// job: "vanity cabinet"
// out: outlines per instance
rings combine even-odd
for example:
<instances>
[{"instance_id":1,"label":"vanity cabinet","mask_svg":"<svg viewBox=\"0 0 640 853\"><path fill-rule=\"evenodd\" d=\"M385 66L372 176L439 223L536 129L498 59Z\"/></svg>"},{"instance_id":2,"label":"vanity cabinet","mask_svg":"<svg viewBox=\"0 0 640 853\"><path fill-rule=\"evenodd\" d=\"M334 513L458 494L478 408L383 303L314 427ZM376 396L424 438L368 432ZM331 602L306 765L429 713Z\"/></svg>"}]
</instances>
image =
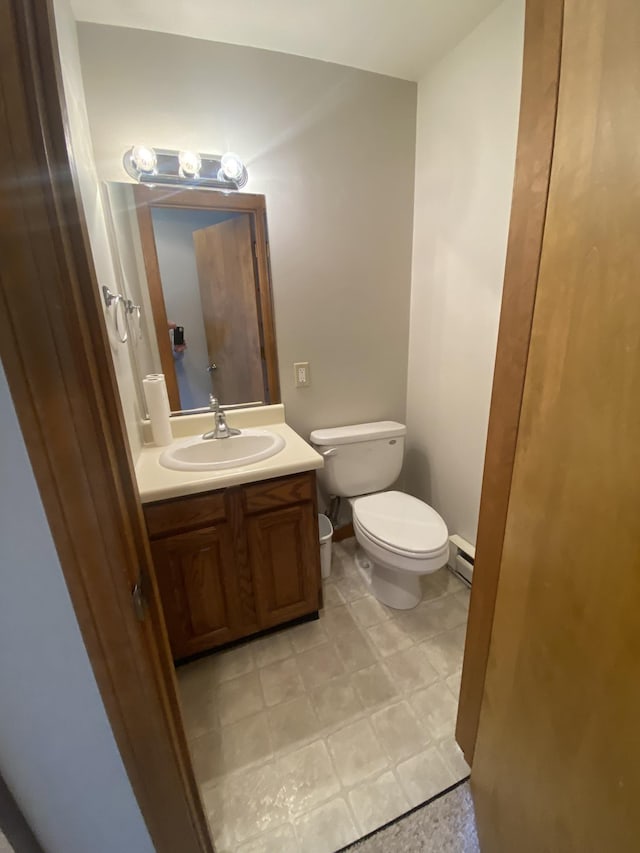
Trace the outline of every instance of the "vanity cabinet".
<instances>
[{"instance_id":1,"label":"vanity cabinet","mask_svg":"<svg viewBox=\"0 0 640 853\"><path fill-rule=\"evenodd\" d=\"M316 501L315 472L290 476L188 497L148 504L144 508L159 589L174 659L184 658L315 612L321 607L321 584Z\"/></svg>"}]
</instances>

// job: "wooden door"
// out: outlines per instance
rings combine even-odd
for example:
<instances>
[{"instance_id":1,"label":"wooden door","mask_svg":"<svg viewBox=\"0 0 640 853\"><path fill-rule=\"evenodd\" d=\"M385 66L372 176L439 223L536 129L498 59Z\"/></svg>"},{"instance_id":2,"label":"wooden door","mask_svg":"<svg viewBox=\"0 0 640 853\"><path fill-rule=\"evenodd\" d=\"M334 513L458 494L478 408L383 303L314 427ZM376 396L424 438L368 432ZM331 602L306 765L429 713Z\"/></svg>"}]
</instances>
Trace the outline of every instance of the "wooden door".
<instances>
[{"instance_id":1,"label":"wooden door","mask_svg":"<svg viewBox=\"0 0 640 853\"><path fill-rule=\"evenodd\" d=\"M640 842L640 734L640 356L640 5L634 0L583 0L565 5L558 114L551 179L529 355L487 673L472 778L482 849L492 853L593 853L638 851Z\"/></svg>"},{"instance_id":2,"label":"wooden door","mask_svg":"<svg viewBox=\"0 0 640 853\"><path fill-rule=\"evenodd\" d=\"M208 825L196 783L180 715L175 680L110 353L102 300L94 268L71 149L73 137L67 122L52 3L39 0L0 0L0 279L0 354L57 552L95 678L132 789L157 853L213 853ZM131 593L135 582L142 587L149 606L141 611Z\"/></svg>"},{"instance_id":3,"label":"wooden door","mask_svg":"<svg viewBox=\"0 0 640 853\"><path fill-rule=\"evenodd\" d=\"M267 400L261 340L261 323L259 315L250 218L247 214L240 214L232 219L194 232L193 236L205 330L210 361L217 365L212 379L216 396L226 405Z\"/></svg>"},{"instance_id":4,"label":"wooden door","mask_svg":"<svg viewBox=\"0 0 640 853\"><path fill-rule=\"evenodd\" d=\"M316 511L313 503L306 503L279 509L275 509L247 518L247 530L251 565L253 574L259 623L261 628L267 628L317 611L319 607L318 587L319 565L319 550Z\"/></svg>"},{"instance_id":5,"label":"wooden door","mask_svg":"<svg viewBox=\"0 0 640 853\"><path fill-rule=\"evenodd\" d=\"M152 542L153 556L173 657L179 659L235 639L240 621L234 550L229 526L225 523L172 536Z\"/></svg>"}]
</instances>

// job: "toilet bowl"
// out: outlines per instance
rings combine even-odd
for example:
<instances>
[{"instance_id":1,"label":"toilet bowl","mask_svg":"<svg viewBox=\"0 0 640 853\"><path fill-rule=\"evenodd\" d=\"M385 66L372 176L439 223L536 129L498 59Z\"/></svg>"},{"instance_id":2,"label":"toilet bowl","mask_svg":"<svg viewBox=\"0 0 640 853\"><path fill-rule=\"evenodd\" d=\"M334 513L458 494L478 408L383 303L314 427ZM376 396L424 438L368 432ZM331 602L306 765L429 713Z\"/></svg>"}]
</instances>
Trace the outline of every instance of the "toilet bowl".
<instances>
[{"instance_id":1,"label":"toilet bowl","mask_svg":"<svg viewBox=\"0 0 640 853\"><path fill-rule=\"evenodd\" d=\"M449 552L448 531L442 518L427 504L407 494L397 491L389 491L352 499L353 522L356 538L367 559L358 561L359 567L370 582L371 592L379 601L394 609L411 609L419 603L422 597L420 577L438 570L447 563Z\"/></svg>"},{"instance_id":2,"label":"toilet bowl","mask_svg":"<svg viewBox=\"0 0 640 853\"><path fill-rule=\"evenodd\" d=\"M422 598L420 577L442 568L447 562L449 554L448 530L444 521L434 509L419 499L400 491L385 491L399 476L402 465L406 427L396 422L386 421L312 431L311 442L325 459L325 466L319 474L322 483L330 495L348 497L352 507L354 531L362 553L356 555L356 561L374 596L388 606L398 609L412 609Z\"/></svg>"}]
</instances>

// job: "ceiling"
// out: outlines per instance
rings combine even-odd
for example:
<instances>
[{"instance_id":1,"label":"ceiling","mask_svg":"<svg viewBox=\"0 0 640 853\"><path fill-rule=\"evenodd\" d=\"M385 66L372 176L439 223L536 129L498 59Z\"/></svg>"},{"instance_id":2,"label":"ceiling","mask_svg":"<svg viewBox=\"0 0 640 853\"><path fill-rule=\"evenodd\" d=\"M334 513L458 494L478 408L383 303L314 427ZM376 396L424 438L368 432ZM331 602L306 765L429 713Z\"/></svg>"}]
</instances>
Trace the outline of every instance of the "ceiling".
<instances>
[{"instance_id":1,"label":"ceiling","mask_svg":"<svg viewBox=\"0 0 640 853\"><path fill-rule=\"evenodd\" d=\"M467 34L488 14L500 4L501 0L108 0L70 0L77 20L157 31L272 50L341 64L409 80L417 80L432 63Z\"/></svg>"}]
</instances>

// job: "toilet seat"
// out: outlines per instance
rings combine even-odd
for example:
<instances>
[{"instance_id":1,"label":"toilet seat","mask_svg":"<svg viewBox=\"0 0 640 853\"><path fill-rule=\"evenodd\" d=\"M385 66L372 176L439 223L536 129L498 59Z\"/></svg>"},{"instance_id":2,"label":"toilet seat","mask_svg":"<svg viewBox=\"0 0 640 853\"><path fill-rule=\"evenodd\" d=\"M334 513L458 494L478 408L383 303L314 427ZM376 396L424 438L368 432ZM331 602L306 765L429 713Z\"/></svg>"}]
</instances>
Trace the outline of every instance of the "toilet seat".
<instances>
[{"instance_id":1,"label":"toilet seat","mask_svg":"<svg viewBox=\"0 0 640 853\"><path fill-rule=\"evenodd\" d=\"M371 494L353 500L352 504L354 523L364 536L379 547L401 556L420 560L436 557L448 552L448 531L445 523L436 511L421 500L402 492L390 491Z\"/></svg>"}]
</instances>

